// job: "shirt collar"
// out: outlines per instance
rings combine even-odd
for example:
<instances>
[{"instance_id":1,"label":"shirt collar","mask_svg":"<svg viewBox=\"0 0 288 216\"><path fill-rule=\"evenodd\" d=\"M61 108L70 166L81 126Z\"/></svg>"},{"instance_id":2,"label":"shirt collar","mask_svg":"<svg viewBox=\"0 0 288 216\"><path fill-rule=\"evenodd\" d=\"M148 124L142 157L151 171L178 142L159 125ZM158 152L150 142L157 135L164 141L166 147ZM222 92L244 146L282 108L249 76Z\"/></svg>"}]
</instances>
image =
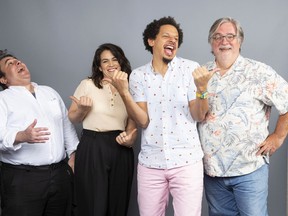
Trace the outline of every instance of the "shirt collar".
<instances>
[{"instance_id":1,"label":"shirt collar","mask_svg":"<svg viewBox=\"0 0 288 216\"><path fill-rule=\"evenodd\" d=\"M177 59L179 59L175 56L168 64L168 70L172 70L176 67L178 62ZM152 73L157 74L159 73L155 71L153 67L152 60L151 60L149 64L149 68Z\"/></svg>"},{"instance_id":2,"label":"shirt collar","mask_svg":"<svg viewBox=\"0 0 288 216\"><path fill-rule=\"evenodd\" d=\"M244 60L243 56L239 55L236 59L232 66L231 66L230 70L236 70L239 66L240 68ZM208 71L212 70L217 67L216 61L215 60L207 64L207 66L206 66Z\"/></svg>"},{"instance_id":3,"label":"shirt collar","mask_svg":"<svg viewBox=\"0 0 288 216\"><path fill-rule=\"evenodd\" d=\"M7 88L11 89L18 90L26 89L26 87L24 86L10 86ZM38 84L33 82L30 83L33 85L33 86L35 90L38 86Z\"/></svg>"}]
</instances>

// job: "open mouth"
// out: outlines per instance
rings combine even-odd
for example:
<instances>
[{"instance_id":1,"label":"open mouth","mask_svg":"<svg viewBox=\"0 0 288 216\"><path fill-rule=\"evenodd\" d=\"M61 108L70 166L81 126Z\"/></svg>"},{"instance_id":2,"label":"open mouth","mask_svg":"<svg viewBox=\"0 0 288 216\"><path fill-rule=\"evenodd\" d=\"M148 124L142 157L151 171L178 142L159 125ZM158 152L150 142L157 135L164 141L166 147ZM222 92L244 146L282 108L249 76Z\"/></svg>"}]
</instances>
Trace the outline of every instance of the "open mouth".
<instances>
[{"instance_id":1,"label":"open mouth","mask_svg":"<svg viewBox=\"0 0 288 216\"><path fill-rule=\"evenodd\" d=\"M117 70L117 68L110 68L106 70L109 72L113 72Z\"/></svg>"},{"instance_id":2,"label":"open mouth","mask_svg":"<svg viewBox=\"0 0 288 216\"><path fill-rule=\"evenodd\" d=\"M165 54L168 56L172 56L173 54L174 49L175 51L175 47L171 45L166 45L164 48Z\"/></svg>"},{"instance_id":3,"label":"open mouth","mask_svg":"<svg viewBox=\"0 0 288 216\"><path fill-rule=\"evenodd\" d=\"M219 50L222 51L227 51L232 49L231 46L222 46L224 47L220 47Z\"/></svg>"}]
</instances>

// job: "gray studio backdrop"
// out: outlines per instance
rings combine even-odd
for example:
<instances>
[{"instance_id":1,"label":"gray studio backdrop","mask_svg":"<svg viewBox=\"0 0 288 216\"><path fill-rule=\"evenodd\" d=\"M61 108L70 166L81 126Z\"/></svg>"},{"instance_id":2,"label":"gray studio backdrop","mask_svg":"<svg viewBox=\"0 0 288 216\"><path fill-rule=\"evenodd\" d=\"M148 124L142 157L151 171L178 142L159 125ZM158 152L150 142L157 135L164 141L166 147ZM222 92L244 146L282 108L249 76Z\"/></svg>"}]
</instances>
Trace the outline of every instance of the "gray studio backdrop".
<instances>
[{"instance_id":1,"label":"gray studio backdrop","mask_svg":"<svg viewBox=\"0 0 288 216\"><path fill-rule=\"evenodd\" d=\"M231 16L239 20L244 28L245 38L241 55L264 62L270 65L287 80L288 56L287 34L288 30L287 0L255 0L251 1L205 0L201 1L191 0L144 0L47 0L0 0L0 49L8 48L26 63L32 74L33 81L53 87L60 93L68 108L70 104L69 96L73 94L74 90L81 80L89 75L94 51L101 43L110 42L120 45L124 50L133 68L137 67L149 61L151 56L144 48L142 40L142 33L147 23L154 19L169 15L174 17L180 23L184 33L184 42L179 51L178 55L198 62L202 64L213 58L207 40L208 30L215 19L225 16ZM287 140L279 151L275 153L271 159L269 186L269 208L270 216L286 216L287 188ZM129 212L129 216L138 216L136 181L135 175ZM276 123L277 113L273 110L270 130L273 130ZM203 216L208 215L206 201L204 196L203 201ZM137 156L140 144L138 138L134 154ZM168 216L174 215L170 204L167 212ZM77 125L78 133L82 128Z\"/></svg>"}]
</instances>

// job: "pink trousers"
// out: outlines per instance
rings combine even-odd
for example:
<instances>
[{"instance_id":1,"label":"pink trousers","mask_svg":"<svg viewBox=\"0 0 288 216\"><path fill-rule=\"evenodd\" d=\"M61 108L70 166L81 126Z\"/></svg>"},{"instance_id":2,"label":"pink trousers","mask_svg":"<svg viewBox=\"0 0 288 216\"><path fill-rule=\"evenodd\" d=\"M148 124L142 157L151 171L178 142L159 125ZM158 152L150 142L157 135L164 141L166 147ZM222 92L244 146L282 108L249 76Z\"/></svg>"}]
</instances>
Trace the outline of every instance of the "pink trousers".
<instances>
[{"instance_id":1,"label":"pink trousers","mask_svg":"<svg viewBox=\"0 0 288 216\"><path fill-rule=\"evenodd\" d=\"M201 210L203 191L203 165L202 160L194 164L171 169L156 169L148 168L138 164L137 178L138 186L138 202L140 214L142 216L165 216L165 212L169 199L169 194L171 193L173 200L174 216L201 216Z\"/></svg>"}]
</instances>

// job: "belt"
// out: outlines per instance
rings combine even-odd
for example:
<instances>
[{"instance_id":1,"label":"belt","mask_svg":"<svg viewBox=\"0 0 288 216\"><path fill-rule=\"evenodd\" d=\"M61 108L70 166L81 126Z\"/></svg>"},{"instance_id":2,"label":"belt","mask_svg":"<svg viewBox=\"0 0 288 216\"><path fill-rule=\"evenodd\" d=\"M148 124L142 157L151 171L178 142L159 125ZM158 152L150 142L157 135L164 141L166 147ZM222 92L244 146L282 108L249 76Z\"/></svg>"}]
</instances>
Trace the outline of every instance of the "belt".
<instances>
[{"instance_id":1,"label":"belt","mask_svg":"<svg viewBox=\"0 0 288 216\"><path fill-rule=\"evenodd\" d=\"M65 160L62 160L62 161L48 165L42 165L36 166L30 165L26 165L20 164L22 165L17 165L1 162L1 167L6 168L18 169L27 170L54 170L59 168L66 164Z\"/></svg>"},{"instance_id":2,"label":"belt","mask_svg":"<svg viewBox=\"0 0 288 216\"><path fill-rule=\"evenodd\" d=\"M93 137L101 135L112 135L116 136L120 134L123 131L119 130L115 130L111 131L100 132L91 130L83 129L82 132L83 135L89 136Z\"/></svg>"}]
</instances>

